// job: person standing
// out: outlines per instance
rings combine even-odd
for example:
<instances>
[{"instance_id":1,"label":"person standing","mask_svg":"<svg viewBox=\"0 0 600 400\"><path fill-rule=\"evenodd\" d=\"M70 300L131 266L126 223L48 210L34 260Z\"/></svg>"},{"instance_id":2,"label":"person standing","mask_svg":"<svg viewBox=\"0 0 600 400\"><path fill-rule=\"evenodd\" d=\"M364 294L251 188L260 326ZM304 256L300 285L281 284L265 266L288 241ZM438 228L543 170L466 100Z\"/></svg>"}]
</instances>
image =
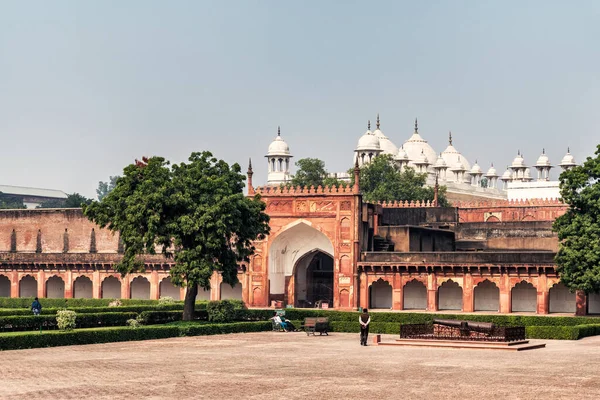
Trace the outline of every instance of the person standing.
<instances>
[{"instance_id":1,"label":"person standing","mask_svg":"<svg viewBox=\"0 0 600 400\"><path fill-rule=\"evenodd\" d=\"M32 309L34 315L40 315L42 308L41 304L38 299L38 297L36 297L32 303L31 307L31 311Z\"/></svg>"},{"instance_id":2,"label":"person standing","mask_svg":"<svg viewBox=\"0 0 600 400\"><path fill-rule=\"evenodd\" d=\"M365 308L362 313L359 317L360 329L360 337L361 345L366 346L367 346L367 341L368 337L370 320L370 316L367 308Z\"/></svg>"}]
</instances>

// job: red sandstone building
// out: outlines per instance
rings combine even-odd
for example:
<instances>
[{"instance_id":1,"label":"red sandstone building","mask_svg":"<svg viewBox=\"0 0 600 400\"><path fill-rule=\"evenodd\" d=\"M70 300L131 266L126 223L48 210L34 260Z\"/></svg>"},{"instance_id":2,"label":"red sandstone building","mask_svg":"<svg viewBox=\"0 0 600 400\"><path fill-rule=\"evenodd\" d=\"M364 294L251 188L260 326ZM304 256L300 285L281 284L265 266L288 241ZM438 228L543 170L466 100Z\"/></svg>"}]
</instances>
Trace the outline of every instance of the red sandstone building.
<instances>
[{"instance_id":1,"label":"red sandstone building","mask_svg":"<svg viewBox=\"0 0 600 400\"><path fill-rule=\"evenodd\" d=\"M200 291L198 299L240 298L253 307L268 307L274 302L299 307L327 306L338 309L356 309L360 307L399 310L441 310L498 312L565 313L600 313L600 296L570 293L558 280L553 260L559 242L551 229L552 221L564 212L566 206L557 201L537 201L519 202L497 201L457 204L453 207L443 208L421 203L363 204L358 187L285 189L277 187L252 188L251 170L249 176L249 194L260 193L271 218L271 234L264 240L256 243L256 252L248 264L239 265L239 283L234 287L224 284L217 273L213 277L210 291ZM186 289L174 287L169 278L170 263L160 256L146 257L146 272L122 277L111 268L120 259L119 237L90 223L78 209L38 210L0 210L0 296L17 297L158 298L165 295L183 300Z\"/></svg>"}]
</instances>

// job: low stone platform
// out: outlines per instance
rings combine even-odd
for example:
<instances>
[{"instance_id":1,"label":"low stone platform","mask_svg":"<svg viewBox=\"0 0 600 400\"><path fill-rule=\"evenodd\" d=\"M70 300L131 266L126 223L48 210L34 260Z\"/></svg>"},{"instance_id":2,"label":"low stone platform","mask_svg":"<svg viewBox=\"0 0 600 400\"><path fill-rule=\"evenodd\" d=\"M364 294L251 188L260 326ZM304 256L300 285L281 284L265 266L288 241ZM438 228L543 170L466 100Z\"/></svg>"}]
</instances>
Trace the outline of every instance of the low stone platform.
<instances>
[{"instance_id":1,"label":"low stone platform","mask_svg":"<svg viewBox=\"0 0 600 400\"><path fill-rule=\"evenodd\" d=\"M447 348L489 349L494 350L517 351L536 349L546 347L545 343L531 343L527 340L511 342L479 342L471 341L449 340L431 340L409 339L398 339L393 342L382 342L379 334L374 337L374 344L381 346L403 346L424 347Z\"/></svg>"}]
</instances>

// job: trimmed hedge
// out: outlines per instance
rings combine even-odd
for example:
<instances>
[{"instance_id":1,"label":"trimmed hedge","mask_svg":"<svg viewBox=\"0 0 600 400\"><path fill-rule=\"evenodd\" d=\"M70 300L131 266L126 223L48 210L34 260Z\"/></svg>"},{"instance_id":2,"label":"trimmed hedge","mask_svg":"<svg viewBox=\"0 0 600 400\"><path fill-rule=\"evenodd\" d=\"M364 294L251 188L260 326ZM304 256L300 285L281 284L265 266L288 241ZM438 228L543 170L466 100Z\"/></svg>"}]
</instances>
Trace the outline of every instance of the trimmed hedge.
<instances>
[{"instance_id":1,"label":"trimmed hedge","mask_svg":"<svg viewBox=\"0 0 600 400\"><path fill-rule=\"evenodd\" d=\"M271 330L271 322L239 322L226 324L204 324L196 326L180 326L175 325L149 326L137 328L124 327L78 330L67 332L56 331L40 333L36 332L31 332L14 335L0 335L0 350L9 350L60 346L89 344L156 339L183 336L192 336L265 331Z\"/></svg>"},{"instance_id":2,"label":"trimmed hedge","mask_svg":"<svg viewBox=\"0 0 600 400\"><path fill-rule=\"evenodd\" d=\"M183 304L175 304L162 306L154 305L135 305L115 307L69 307L68 309L76 312L77 314L92 313L121 312L135 312L140 313L146 311L162 311L179 310L183 311ZM0 317L4 316L33 315L31 309L0 309ZM42 315L55 315L58 310L61 310L65 308L42 308Z\"/></svg>"},{"instance_id":3,"label":"trimmed hedge","mask_svg":"<svg viewBox=\"0 0 600 400\"><path fill-rule=\"evenodd\" d=\"M108 307L109 303L116 299L99 299L77 298L66 299L64 298L40 298L40 302L44 308L63 308L84 307ZM25 298L18 298L0 297L0 309L5 308L14 308L18 309L22 308L29 309L34 299L33 297ZM124 306L142 305L157 306L159 301L155 300L129 299L119 299ZM202 309L206 308L207 301L198 301L195 308ZM183 301L177 301L174 303L183 307ZM244 302L231 300L233 301L242 303Z\"/></svg>"},{"instance_id":4,"label":"trimmed hedge","mask_svg":"<svg viewBox=\"0 0 600 400\"><path fill-rule=\"evenodd\" d=\"M18 316L0 317L0 331L7 332L33 330L48 330L57 329L56 315L45 315L35 316ZM106 326L124 326L127 320L137 318L138 314L134 312L115 312L111 313L98 313L78 314L76 317L76 328L86 328Z\"/></svg>"}]
</instances>

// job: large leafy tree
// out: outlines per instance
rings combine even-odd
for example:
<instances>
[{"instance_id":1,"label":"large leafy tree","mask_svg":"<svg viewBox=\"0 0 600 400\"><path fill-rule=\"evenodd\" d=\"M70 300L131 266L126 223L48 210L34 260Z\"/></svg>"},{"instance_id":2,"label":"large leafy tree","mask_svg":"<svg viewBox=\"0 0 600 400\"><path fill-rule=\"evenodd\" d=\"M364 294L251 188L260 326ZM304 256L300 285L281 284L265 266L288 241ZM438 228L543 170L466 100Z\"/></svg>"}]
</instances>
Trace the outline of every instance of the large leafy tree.
<instances>
[{"instance_id":1,"label":"large leafy tree","mask_svg":"<svg viewBox=\"0 0 600 400\"><path fill-rule=\"evenodd\" d=\"M8 196L4 195L0 191L0 209L25 209L26 207L23 202L22 196L21 198L20 198L12 196Z\"/></svg>"},{"instance_id":2,"label":"large leafy tree","mask_svg":"<svg viewBox=\"0 0 600 400\"><path fill-rule=\"evenodd\" d=\"M561 280L567 287L573 290L582 290L588 293L600 293L600 144L598 146L594 157L590 157L581 165L563 172L560 176L560 193L563 202L569 205L567 212L556 219L553 226L558 235L559 243L559 250L555 259Z\"/></svg>"},{"instance_id":3,"label":"large leafy tree","mask_svg":"<svg viewBox=\"0 0 600 400\"><path fill-rule=\"evenodd\" d=\"M109 192L113 190L119 177L120 176L110 176L108 181L107 182L101 181L98 183L98 187L96 190L98 201L101 201Z\"/></svg>"},{"instance_id":4,"label":"large leafy tree","mask_svg":"<svg viewBox=\"0 0 600 400\"><path fill-rule=\"evenodd\" d=\"M339 186L341 182L338 179L329 177L323 161L316 158L304 158L297 161L295 164L298 169L296 173L293 177L291 183L292 186L308 187L312 186L316 187L320 186L324 187L334 185Z\"/></svg>"},{"instance_id":5,"label":"large leafy tree","mask_svg":"<svg viewBox=\"0 0 600 400\"><path fill-rule=\"evenodd\" d=\"M55 199L46 201L41 204L38 208L81 208L83 204L90 204L93 199L89 199L82 195L78 193L67 194L67 200L59 199Z\"/></svg>"},{"instance_id":6,"label":"large leafy tree","mask_svg":"<svg viewBox=\"0 0 600 400\"><path fill-rule=\"evenodd\" d=\"M172 165L162 157L153 157L126 167L113 190L99 202L95 202L84 208L85 215L100 226L120 233L124 248L123 258L116 268L122 275L144 269L139 255L160 253L174 260L175 264L170 273L175 285L187 286L183 316L184 320L192 320L195 301L199 286L208 289L213 271L220 271L224 282L233 286L238 282L237 277L238 263L245 260L254 252L252 241L263 238L269 232L268 215L264 213L265 205L258 196L250 199L243 194L244 178L237 163L230 166L225 161L215 159L209 152L191 154L187 163Z\"/></svg>"},{"instance_id":7,"label":"large leafy tree","mask_svg":"<svg viewBox=\"0 0 600 400\"><path fill-rule=\"evenodd\" d=\"M433 201L434 197L434 189L425 185L427 178L427 174L417 174L413 168L405 168L401 170L399 166L393 162L392 155L380 155L374 159L371 163L364 165L360 170L360 189L365 200L370 202L385 201ZM445 196L446 187L440 186L438 192L438 204L441 206L448 206L448 202ZM352 174L352 181L355 179Z\"/></svg>"}]
</instances>

